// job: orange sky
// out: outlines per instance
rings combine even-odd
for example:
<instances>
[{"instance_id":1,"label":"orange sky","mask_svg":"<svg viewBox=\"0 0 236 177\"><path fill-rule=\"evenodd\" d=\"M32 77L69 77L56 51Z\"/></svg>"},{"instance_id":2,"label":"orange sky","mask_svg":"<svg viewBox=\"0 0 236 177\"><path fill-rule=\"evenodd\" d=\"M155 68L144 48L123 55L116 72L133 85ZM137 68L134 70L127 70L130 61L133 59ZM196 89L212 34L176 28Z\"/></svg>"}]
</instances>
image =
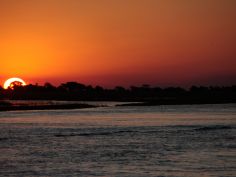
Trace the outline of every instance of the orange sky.
<instances>
[{"instance_id":1,"label":"orange sky","mask_svg":"<svg viewBox=\"0 0 236 177\"><path fill-rule=\"evenodd\" d=\"M76 81L88 84L108 86L122 85L126 86L133 85L139 85L143 83L162 86L173 85L187 86L192 84L217 85L225 85L236 84L236 0L230 0L102 0L0 0L0 83L10 77L20 77L29 83L43 83L47 81L56 84L67 81Z\"/></svg>"}]
</instances>

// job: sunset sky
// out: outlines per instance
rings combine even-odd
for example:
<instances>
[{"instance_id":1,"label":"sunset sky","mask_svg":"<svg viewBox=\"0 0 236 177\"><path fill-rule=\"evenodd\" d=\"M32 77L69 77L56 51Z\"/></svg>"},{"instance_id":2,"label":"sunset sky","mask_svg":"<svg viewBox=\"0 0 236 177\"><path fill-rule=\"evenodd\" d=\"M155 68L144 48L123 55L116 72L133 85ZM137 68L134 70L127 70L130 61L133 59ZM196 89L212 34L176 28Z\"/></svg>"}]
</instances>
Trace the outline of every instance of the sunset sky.
<instances>
[{"instance_id":1,"label":"sunset sky","mask_svg":"<svg viewBox=\"0 0 236 177\"><path fill-rule=\"evenodd\" d=\"M177 85L181 86L200 85L229 85L236 84L236 0L0 0L0 85L10 77L20 77L28 83L39 83L50 82L56 85L62 82L71 81L76 81L81 83L111 87L118 85L128 86L133 85L150 84L154 86L162 86Z\"/></svg>"}]
</instances>

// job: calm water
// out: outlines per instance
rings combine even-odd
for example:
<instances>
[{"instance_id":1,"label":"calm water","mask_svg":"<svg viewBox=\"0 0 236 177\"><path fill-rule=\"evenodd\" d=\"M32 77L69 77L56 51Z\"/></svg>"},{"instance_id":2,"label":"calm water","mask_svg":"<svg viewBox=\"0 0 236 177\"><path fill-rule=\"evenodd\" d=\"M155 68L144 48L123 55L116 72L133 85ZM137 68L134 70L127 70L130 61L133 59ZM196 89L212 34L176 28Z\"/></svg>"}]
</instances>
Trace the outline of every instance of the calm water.
<instances>
[{"instance_id":1,"label":"calm water","mask_svg":"<svg viewBox=\"0 0 236 177\"><path fill-rule=\"evenodd\" d=\"M227 105L162 106L142 107L107 107L77 110L37 111L26 111L0 112L0 176L75 176L89 176L146 177L152 176L167 177L196 177L200 176L207 177L236 177L236 104L229 104Z\"/></svg>"}]
</instances>

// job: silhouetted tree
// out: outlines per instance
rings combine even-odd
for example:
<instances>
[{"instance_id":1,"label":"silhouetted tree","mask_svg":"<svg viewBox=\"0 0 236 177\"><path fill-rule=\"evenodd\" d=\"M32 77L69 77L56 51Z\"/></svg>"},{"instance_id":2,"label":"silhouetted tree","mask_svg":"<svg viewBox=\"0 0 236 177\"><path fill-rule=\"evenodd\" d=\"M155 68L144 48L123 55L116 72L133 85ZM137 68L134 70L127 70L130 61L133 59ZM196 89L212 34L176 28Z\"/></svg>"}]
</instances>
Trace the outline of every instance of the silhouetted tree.
<instances>
[{"instance_id":1,"label":"silhouetted tree","mask_svg":"<svg viewBox=\"0 0 236 177\"><path fill-rule=\"evenodd\" d=\"M51 84L47 82L44 84L44 88L48 91L55 91L56 89L56 87Z\"/></svg>"},{"instance_id":2,"label":"silhouetted tree","mask_svg":"<svg viewBox=\"0 0 236 177\"><path fill-rule=\"evenodd\" d=\"M152 87L148 85L136 86L132 86L128 89L121 86L118 86L113 89L105 89L100 86L93 87L90 85L87 86L83 84L75 82L68 82L66 83L62 83L60 86L56 87L49 83L45 83L43 86L30 84L26 86L22 86L21 84L15 83L11 89L4 89L0 86L0 99L44 99L48 100L52 99L59 100L102 100L125 101L140 101L151 102L154 104L165 104L208 103L219 103L236 102L236 86L226 87L222 87L212 86L208 87L200 86L193 86L188 90L178 87L167 87L169 88Z\"/></svg>"},{"instance_id":3,"label":"silhouetted tree","mask_svg":"<svg viewBox=\"0 0 236 177\"><path fill-rule=\"evenodd\" d=\"M64 84L60 84L62 85L60 87L68 91L80 91L85 89L87 87L85 85L80 83L74 82L68 82Z\"/></svg>"}]
</instances>

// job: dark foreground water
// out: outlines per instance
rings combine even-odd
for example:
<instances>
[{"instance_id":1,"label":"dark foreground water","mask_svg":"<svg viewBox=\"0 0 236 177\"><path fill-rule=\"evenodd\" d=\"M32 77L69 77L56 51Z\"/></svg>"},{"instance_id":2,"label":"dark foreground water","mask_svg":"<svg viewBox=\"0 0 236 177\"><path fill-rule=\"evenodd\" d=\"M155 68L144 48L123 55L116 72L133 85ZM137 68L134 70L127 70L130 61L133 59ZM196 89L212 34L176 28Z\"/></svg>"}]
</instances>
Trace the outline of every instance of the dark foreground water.
<instances>
[{"instance_id":1,"label":"dark foreground water","mask_svg":"<svg viewBox=\"0 0 236 177\"><path fill-rule=\"evenodd\" d=\"M170 177L231 177L236 176L236 104L228 105L163 106L143 107L108 107L78 110L42 111L26 111L4 112L0 112L0 176L14 176L18 177L25 176L88 176L147 177L151 176Z\"/></svg>"}]
</instances>

